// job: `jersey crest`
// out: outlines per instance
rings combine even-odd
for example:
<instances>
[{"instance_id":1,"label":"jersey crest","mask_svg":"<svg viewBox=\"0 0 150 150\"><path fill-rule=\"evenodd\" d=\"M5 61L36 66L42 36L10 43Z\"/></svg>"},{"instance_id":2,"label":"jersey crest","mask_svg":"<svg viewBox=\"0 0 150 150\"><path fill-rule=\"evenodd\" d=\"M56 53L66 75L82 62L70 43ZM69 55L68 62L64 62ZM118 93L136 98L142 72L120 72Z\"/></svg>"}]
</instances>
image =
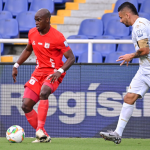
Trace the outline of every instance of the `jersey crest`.
<instances>
[{"instance_id":1,"label":"jersey crest","mask_svg":"<svg viewBox=\"0 0 150 150\"><path fill-rule=\"evenodd\" d=\"M45 43L44 47L46 48L50 48L50 43Z\"/></svg>"}]
</instances>

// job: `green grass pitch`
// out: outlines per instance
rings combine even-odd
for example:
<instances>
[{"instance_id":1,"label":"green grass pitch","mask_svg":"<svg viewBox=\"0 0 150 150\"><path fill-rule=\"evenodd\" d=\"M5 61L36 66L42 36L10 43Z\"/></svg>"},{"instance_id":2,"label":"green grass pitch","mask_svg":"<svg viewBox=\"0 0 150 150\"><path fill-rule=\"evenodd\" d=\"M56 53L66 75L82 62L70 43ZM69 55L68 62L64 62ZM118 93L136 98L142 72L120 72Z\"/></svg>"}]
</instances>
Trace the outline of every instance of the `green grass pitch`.
<instances>
[{"instance_id":1,"label":"green grass pitch","mask_svg":"<svg viewBox=\"0 0 150 150\"><path fill-rule=\"evenodd\" d=\"M0 150L150 150L150 139L122 139L122 140L121 144L117 145L112 142L108 141L103 140L105 139L99 138L52 138L52 142L50 143L30 143L35 139L33 138L25 138L23 142L21 143L9 143L6 138L0 138Z\"/></svg>"}]
</instances>

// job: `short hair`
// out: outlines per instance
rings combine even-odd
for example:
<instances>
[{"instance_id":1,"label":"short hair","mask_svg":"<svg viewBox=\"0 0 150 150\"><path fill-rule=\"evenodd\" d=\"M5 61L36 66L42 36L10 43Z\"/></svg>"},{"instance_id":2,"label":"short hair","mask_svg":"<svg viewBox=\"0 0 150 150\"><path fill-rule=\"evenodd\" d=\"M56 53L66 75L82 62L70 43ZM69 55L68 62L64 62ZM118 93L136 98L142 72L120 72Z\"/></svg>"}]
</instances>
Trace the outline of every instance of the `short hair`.
<instances>
[{"instance_id":1,"label":"short hair","mask_svg":"<svg viewBox=\"0 0 150 150\"><path fill-rule=\"evenodd\" d=\"M131 3L129 2L125 2L121 4L118 8L118 12L121 11L125 8L127 8L131 10L131 11L134 15L138 15L138 13L136 7Z\"/></svg>"}]
</instances>

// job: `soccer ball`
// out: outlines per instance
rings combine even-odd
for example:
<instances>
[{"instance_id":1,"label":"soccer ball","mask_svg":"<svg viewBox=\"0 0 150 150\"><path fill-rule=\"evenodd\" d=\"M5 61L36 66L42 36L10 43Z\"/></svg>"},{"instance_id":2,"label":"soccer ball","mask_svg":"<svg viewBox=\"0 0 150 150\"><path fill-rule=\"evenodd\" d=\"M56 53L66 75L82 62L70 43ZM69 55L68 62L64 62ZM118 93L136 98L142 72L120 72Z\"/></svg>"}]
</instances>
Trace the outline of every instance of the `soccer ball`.
<instances>
[{"instance_id":1,"label":"soccer ball","mask_svg":"<svg viewBox=\"0 0 150 150\"><path fill-rule=\"evenodd\" d=\"M20 143L24 140L25 134L24 129L21 127L17 125L12 125L14 126L9 127L7 131L6 132L6 137L9 142L14 143Z\"/></svg>"}]
</instances>

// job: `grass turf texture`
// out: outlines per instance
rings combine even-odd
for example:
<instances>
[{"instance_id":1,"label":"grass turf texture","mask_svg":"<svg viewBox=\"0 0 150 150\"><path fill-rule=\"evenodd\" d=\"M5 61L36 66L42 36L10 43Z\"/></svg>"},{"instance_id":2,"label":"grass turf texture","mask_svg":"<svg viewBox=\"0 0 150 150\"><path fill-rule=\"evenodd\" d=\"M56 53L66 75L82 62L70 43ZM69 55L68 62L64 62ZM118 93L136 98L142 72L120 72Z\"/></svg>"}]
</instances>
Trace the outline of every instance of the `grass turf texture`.
<instances>
[{"instance_id":1,"label":"grass turf texture","mask_svg":"<svg viewBox=\"0 0 150 150\"><path fill-rule=\"evenodd\" d=\"M25 138L23 142L21 143L9 143L6 138L0 138L0 150L150 150L150 139L122 139L122 140L121 144L117 145L112 142L108 141L104 141L104 139L100 138L52 138L52 142L50 143L30 143L34 140L36 139L32 138Z\"/></svg>"}]
</instances>

